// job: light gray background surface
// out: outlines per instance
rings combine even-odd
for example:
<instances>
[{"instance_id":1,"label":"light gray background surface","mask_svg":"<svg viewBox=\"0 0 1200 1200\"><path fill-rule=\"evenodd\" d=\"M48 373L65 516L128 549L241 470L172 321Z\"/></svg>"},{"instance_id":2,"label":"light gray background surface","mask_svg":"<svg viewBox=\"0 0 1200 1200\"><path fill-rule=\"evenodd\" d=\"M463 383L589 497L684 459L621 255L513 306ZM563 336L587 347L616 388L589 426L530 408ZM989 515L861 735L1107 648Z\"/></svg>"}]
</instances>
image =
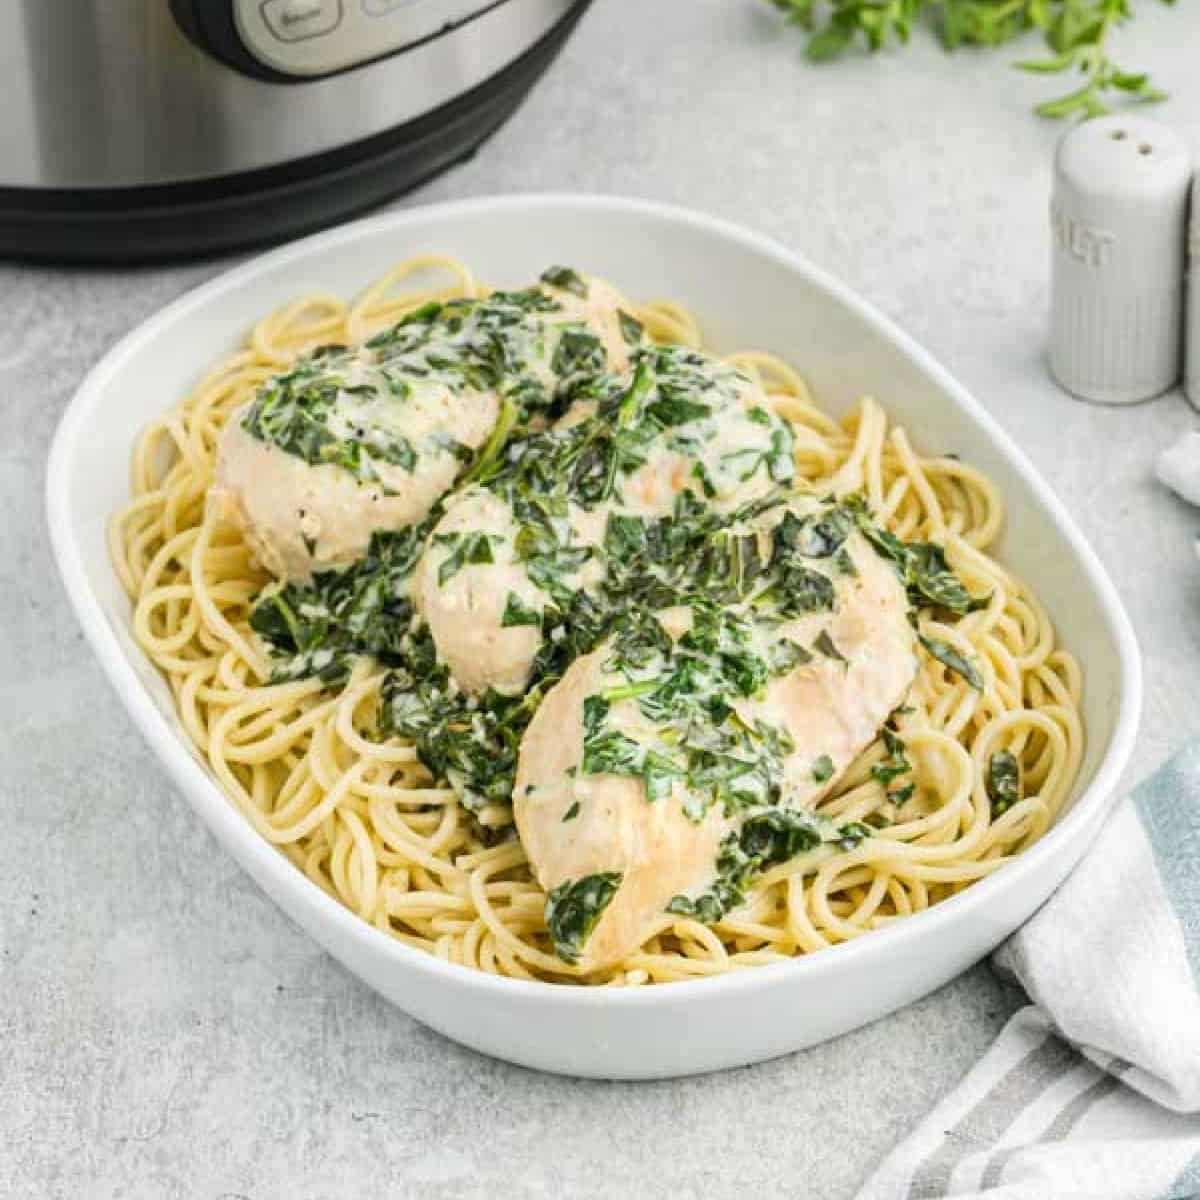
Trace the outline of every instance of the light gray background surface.
<instances>
[{"instance_id":1,"label":"light gray background surface","mask_svg":"<svg viewBox=\"0 0 1200 1200\"><path fill-rule=\"evenodd\" d=\"M169 1198L482 1197L848 1197L886 1151L961 1077L1021 1000L981 965L924 1002L838 1041L770 1064L697 1079L637 1085L579 1082L532 1073L459 1049L386 1005L295 930L216 847L145 750L83 643L53 570L42 511L44 460L57 418L87 368L126 330L226 264L122 272L0 267L0 999L0 1196ZM753 0L600 0L526 106L473 160L402 203L531 189L615 191L692 205L776 236L859 289L939 356L1019 440L1071 509L1114 576L1142 638L1148 702L1131 778L1139 777L1200 726L1200 570L1190 546L1200 518L1151 479L1154 453L1199 420L1179 395L1117 411L1068 400L1044 371L1049 157L1058 129L1029 115L1045 81L1012 72L1009 53L944 55L923 37L904 54L813 69L802 60L800 40ZM1155 113L1200 143L1200 78L1195 69L1196 13L1144 3L1119 48L1130 66L1150 66L1175 98Z\"/></svg>"}]
</instances>

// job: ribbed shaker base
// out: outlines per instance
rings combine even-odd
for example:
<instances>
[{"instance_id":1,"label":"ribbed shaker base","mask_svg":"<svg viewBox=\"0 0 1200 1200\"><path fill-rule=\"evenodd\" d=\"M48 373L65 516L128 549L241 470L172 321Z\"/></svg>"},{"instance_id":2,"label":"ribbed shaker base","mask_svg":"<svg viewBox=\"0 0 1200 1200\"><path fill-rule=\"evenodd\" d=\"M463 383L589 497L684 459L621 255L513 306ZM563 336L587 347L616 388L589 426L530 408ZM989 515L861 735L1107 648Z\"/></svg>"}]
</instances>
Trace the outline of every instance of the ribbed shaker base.
<instances>
[{"instance_id":1,"label":"ribbed shaker base","mask_svg":"<svg viewBox=\"0 0 1200 1200\"><path fill-rule=\"evenodd\" d=\"M1182 292L1147 296L1063 297L1056 289L1051 304L1050 368L1058 383L1074 395L1092 401L1111 404L1136 403L1159 395L1179 382L1182 370Z\"/></svg>"}]
</instances>

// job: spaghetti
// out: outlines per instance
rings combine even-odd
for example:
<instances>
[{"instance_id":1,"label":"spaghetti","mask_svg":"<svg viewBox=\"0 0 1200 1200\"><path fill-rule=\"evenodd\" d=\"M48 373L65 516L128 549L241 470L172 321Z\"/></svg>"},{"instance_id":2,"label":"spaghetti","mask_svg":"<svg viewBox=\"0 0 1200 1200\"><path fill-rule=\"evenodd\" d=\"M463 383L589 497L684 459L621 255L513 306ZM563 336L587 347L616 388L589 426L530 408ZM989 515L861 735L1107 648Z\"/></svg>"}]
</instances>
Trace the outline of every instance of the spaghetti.
<instances>
[{"instance_id":1,"label":"spaghetti","mask_svg":"<svg viewBox=\"0 0 1200 1200\"><path fill-rule=\"evenodd\" d=\"M132 603L134 636L171 686L181 723L247 821L316 884L389 936L455 963L513 977L594 984L630 985L691 979L823 949L927 908L1003 865L1046 832L1071 791L1082 758L1081 675L1075 660L1058 646L1048 615L1031 591L988 554L1003 524L1003 500L989 479L955 458L921 456L875 400L865 399L840 423L819 409L797 371L771 354L737 353L728 360L762 384L776 413L792 425L797 476L825 493L863 492L880 525L900 538L937 542L963 584L987 602L953 622L921 616L920 634L978 665L978 689L935 657L925 657L898 724L914 785L901 801L887 786L890 745L878 739L857 758L817 810L840 825L865 822L871 834L848 849L826 844L764 871L741 904L711 925L664 911L637 951L613 968L588 973L554 955L546 930L545 901L519 840L504 835L509 816L496 805L473 815L423 767L412 744L380 734L375 721L386 670L359 658L344 686L332 691L317 677L272 684L270 656L248 623L254 600L268 581L241 534L207 501L222 426L262 385L316 345L358 342L430 300L488 295L464 265L428 255L401 263L350 305L329 294L307 295L258 322L245 347L212 369L183 403L144 431L133 454L132 500L110 523L111 558ZM700 331L691 313L671 303L628 306L657 342L700 346ZM998 801L996 762L1013 764ZM432 275L446 278L440 287L415 286Z\"/></svg>"}]
</instances>

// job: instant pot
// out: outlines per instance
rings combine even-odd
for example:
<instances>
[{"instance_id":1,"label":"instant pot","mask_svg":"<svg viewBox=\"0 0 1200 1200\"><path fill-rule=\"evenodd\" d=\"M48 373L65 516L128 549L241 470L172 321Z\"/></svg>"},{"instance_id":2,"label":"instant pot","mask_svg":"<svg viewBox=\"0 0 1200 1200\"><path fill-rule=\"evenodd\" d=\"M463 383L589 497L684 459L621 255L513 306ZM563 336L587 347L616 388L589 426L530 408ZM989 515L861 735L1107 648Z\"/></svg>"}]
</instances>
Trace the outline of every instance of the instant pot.
<instances>
[{"instance_id":1,"label":"instant pot","mask_svg":"<svg viewBox=\"0 0 1200 1200\"><path fill-rule=\"evenodd\" d=\"M82 261L136 261L229 250L311 230L404 191L468 155L512 113L568 35L589 0L4 0L0 13L0 256Z\"/></svg>"}]
</instances>

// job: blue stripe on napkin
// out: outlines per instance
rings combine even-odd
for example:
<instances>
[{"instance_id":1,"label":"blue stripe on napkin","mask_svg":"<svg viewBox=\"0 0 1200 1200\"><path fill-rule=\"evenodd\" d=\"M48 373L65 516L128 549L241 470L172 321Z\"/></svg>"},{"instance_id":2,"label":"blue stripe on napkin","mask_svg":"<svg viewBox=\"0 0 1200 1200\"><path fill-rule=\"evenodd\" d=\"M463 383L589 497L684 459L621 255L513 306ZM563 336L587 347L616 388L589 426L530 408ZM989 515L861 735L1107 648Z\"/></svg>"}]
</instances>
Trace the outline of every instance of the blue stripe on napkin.
<instances>
[{"instance_id":1,"label":"blue stripe on napkin","mask_svg":"<svg viewBox=\"0 0 1200 1200\"><path fill-rule=\"evenodd\" d=\"M1200 743L1191 743L1134 791L1133 799L1153 850L1163 884L1181 927L1193 976L1200 988L1200 784Z\"/></svg>"},{"instance_id":2,"label":"blue stripe on napkin","mask_svg":"<svg viewBox=\"0 0 1200 1200\"><path fill-rule=\"evenodd\" d=\"M1168 1192L1160 1200L1195 1200L1200 1194L1200 1154L1197 1154L1174 1182Z\"/></svg>"}]
</instances>

